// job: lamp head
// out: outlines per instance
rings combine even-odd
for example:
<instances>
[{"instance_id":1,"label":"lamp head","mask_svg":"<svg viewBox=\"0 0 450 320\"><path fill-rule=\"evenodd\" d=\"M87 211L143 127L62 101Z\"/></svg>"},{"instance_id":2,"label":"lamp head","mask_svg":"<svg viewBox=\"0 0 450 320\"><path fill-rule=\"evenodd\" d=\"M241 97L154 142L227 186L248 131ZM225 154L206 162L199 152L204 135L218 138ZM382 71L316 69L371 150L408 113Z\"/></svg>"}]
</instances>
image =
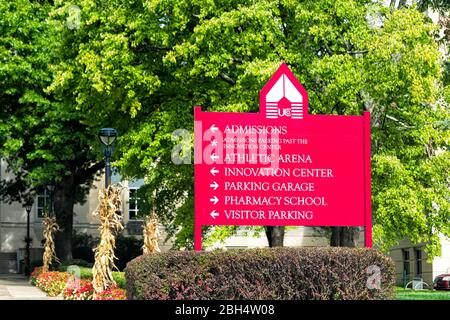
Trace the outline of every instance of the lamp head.
<instances>
[{"instance_id":1,"label":"lamp head","mask_svg":"<svg viewBox=\"0 0 450 320\"><path fill-rule=\"evenodd\" d=\"M26 208L24 209L28 212L31 212L33 203L30 201L26 203L24 207Z\"/></svg>"},{"instance_id":2,"label":"lamp head","mask_svg":"<svg viewBox=\"0 0 450 320\"><path fill-rule=\"evenodd\" d=\"M112 146L115 142L117 138L118 134L116 129L112 128L103 128L99 131L98 135L101 142L104 146L108 147Z\"/></svg>"},{"instance_id":3,"label":"lamp head","mask_svg":"<svg viewBox=\"0 0 450 320\"><path fill-rule=\"evenodd\" d=\"M49 183L47 186L47 190L51 193L49 194L53 194L56 188L56 185L54 183Z\"/></svg>"}]
</instances>

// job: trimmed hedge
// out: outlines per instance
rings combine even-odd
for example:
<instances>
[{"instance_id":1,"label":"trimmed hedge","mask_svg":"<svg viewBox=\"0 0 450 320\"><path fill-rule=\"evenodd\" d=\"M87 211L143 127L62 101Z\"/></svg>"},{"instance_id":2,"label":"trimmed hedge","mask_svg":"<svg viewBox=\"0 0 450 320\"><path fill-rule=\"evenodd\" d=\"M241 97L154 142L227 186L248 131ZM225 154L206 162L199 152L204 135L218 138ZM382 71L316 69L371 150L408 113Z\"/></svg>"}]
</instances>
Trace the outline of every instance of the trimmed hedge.
<instances>
[{"instance_id":1,"label":"trimmed hedge","mask_svg":"<svg viewBox=\"0 0 450 320\"><path fill-rule=\"evenodd\" d=\"M202 299L221 300L242 299L257 300L290 299L300 300L311 299L395 299L395 270L393 260L376 250L360 248L291 248L232 250L227 251L197 252L192 251L159 253L141 256L128 263L125 272L128 299L156 299L160 300L173 299ZM378 269L381 280L381 289L369 289L367 285L369 277L375 273ZM367 268L375 265L375 269Z\"/></svg>"}]
</instances>

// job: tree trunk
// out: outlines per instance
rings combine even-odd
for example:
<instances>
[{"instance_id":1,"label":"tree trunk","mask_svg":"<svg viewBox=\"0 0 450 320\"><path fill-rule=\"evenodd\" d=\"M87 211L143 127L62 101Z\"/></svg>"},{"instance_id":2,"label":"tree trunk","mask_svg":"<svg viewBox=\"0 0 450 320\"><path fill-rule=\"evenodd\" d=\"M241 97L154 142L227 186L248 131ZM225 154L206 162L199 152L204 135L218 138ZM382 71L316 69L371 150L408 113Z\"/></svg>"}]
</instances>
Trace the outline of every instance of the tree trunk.
<instances>
[{"instance_id":1,"label":"tree trunk","mask_svg":"<svg viewBox=\"0 0 450 320\"><path fill-rule=\"evenodd\" d=\"M337 247L356 247L355 239L355 235L357 231L357 228L353 227L332 227L332 232L330 242L330 246Z\"/></svg>"},{"instance_id":2,"label":"tree trunk","mask_svg":"<svg viewBox=\"0 0 450 320\"><path fill-rule=\"evenodd\" d=\"M284 226L270 226L266 227L266 235L268 240L269 246L270 247L283 247L284 242L285 228Z\"/></svg>"},{"instance_id":3,"label":"tree trunk","mask_svg":"<svg viewBox=\"0 0 450 320\"><path fill-rule=\"evenodd\" d=\"M72 260L72 242L73 220L73 210L75 202L76 185L73 176L66 176L64 180L57 184L54 197L54 210L56 217L57 224L58 224L61 230L55 234L55 248L57 257L62 261Z\"/></svg>"}]
</instances>

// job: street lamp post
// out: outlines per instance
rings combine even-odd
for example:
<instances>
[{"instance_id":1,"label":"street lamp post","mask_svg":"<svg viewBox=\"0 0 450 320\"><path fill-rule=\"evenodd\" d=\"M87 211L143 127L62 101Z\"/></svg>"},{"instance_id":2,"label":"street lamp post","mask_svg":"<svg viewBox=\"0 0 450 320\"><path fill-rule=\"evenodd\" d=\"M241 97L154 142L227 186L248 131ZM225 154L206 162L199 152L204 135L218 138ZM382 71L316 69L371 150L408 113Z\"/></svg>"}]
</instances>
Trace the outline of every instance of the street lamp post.
<instances>
[{"instance_id":1,"label":"street lamp post","mask_svg":"<svg viewBox=\"0 0 450 320\"><path fill-rule=\"evenodd\" d=\"M98 134L100 140L103 146L103 150L105 158L105 188L108 188L111 182L111 165L110 163L112 154L114 149L114 145L118 135L117 130L113 128L101 128Z\"/></svg>"},{"instance_id":2,"label":"street lamp post","mask_svg":"<svg viewBox=\"0 0 450 320\"><path fill-rule=\"evenodd\" d=\"M30 249L31 244L32 240L30 237L30 215L32 208L32 202L28 202L25 206L25 209L27 213L27 221L26 240L25 238L26 246L25 256L24 267L24 271L26 276L29 276L31 272Z\"/></svg>"}]
</instances>

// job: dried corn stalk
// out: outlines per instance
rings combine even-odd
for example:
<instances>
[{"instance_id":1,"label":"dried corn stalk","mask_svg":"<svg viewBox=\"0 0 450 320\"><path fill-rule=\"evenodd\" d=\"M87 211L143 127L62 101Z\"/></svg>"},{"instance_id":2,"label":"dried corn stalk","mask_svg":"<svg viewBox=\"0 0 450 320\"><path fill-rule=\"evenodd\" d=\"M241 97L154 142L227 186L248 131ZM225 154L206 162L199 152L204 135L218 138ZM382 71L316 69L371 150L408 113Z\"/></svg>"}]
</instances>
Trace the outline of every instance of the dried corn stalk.
<instances>
[{"instance_id":1,"label":"dried corn stalk","mask_svg":"<svg viewBox=\"0 0 450 320\"><path fill-rule=\"evenodd\" d=\"M158 243L158 237L159 233L158 228L158 221L156 215L152 214L151 216L146 216L144 220L143 229L144 244L142 248L144 254L157 252L161 252Z\"/></svg>"},{"instance_id":2,"label":"dried corn stalk","mask_svg":"<svg viewBox=\"0 0 450 320\"><path fill-rule=\"evenodd\" d=\"M116 236L123 230L122 219L120 211L122 205L121 194L123 188L118 188L111 185L108 188L99 190L99 205L92 215L99 218L100 222L100 244L94 249L95 257L95 262L93 268L93 286L96 293L98 293L108 289L116 285L112 275L112 271L116 267L114 263L114 259L117 259L114 253L116 242Z\"/></svg>"},{"instance_id":3,"label":"dried corn stalk","mask_svg":"<svg viewBox=\"0 0 450 320\"><path fill-rule=\"evenodd\" d=\"M44 237L45 241L43 259L43 264L42 271L44 272L48 271L53 261L60 262L56 256L55 249L55 245L53 237L55 232L59 231L59 227L56 221L56 217L50 216L46 214L43 220L44 228Z\"/></svg>"}]
</instances>

